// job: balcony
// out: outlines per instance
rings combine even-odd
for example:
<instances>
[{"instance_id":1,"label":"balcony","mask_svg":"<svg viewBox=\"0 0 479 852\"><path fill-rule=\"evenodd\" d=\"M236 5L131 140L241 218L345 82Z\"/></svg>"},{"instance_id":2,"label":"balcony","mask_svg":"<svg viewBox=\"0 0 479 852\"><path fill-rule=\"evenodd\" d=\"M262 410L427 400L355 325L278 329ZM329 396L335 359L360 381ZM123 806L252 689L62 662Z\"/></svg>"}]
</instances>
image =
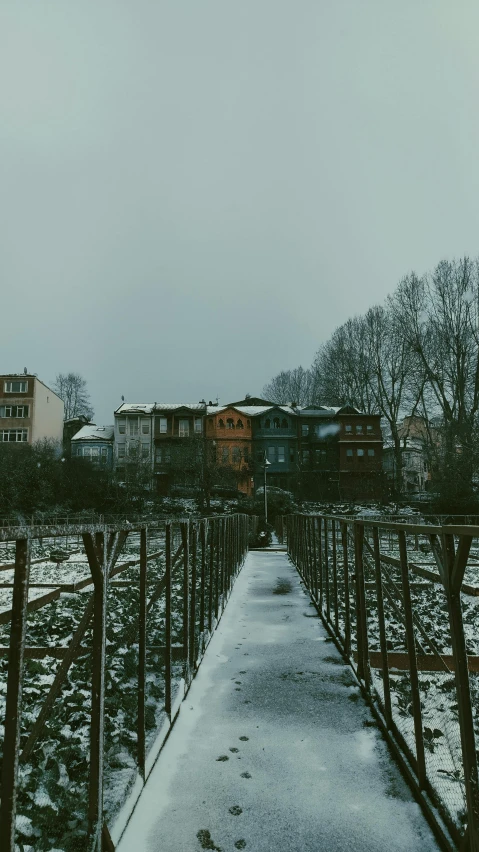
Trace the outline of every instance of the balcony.
<instances>
[{"instance_id":1,"label":"balcony","mask_svg":"<svg viewBox=\"0 0 479 852\"><path fill-rule=\"evenodd\" d=\"M255 430L253 436L254 438L258 437L265 438L276 438L287 437L296 438L297 434L296 429L292 427L287 428L283 428L271 428L270 429L262 428Z\"/></svg>"}]
</instances>

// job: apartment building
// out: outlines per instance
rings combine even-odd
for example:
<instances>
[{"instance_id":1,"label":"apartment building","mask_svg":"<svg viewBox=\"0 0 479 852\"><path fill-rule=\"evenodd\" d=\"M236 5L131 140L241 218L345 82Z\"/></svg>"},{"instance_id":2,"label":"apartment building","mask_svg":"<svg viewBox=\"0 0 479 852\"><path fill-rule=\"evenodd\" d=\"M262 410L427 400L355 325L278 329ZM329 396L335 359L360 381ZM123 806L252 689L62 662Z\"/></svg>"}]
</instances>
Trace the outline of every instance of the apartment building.
<instances>
[{"instance_id":1,"label":"apartment building","mask_svg":"<svg viewBox=\"0 0 479 852\"><path fill-rule=\"evenodd\" d=\"M63 428L64 404L58 395L34 375L25 372L21 374L6 374L0 376L0 442L7 443L24 443L31 444L38 440L49 439L61 443L63 438Z\"/></svg>"}]
</instances>

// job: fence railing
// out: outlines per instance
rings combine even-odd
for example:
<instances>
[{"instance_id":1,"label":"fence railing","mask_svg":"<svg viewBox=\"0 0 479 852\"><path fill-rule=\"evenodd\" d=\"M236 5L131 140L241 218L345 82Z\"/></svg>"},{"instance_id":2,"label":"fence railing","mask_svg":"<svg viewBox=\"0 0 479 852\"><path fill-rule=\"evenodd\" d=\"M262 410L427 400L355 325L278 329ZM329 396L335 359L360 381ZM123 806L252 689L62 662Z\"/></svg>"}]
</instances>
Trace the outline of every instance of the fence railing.
<instances>
[{"instance_id":1,"label":"fence railing","mask_svg":"<svg viewBox=\"0 0 479 852\"><path fill-rule=\"evenodd\" d=\"M148 525L83 525L1 528L2 560L0 579L0 611L8 614L0 625L0 715L4 717L0 818L1 849L7 852L26 849L92 852L113 851L176 715L209 640L218 623L234 581L247 552L251 520L242 514L195 520L170 520Z\"/></svg>"},{"instance_id":2,"label":"fence railing","mask_svg":"<svg viewBox=\"0 0 479 852\"><path fill-rule=\"evenodd\" d=\"M363 692L371 707L444 849L479 850L479 796L477 751L479 742L479 526L431 526L326 516L289 515L279 520L277 533L287 539L288 551L334 639L354 669Z\"/></svg>"}]
</instances>

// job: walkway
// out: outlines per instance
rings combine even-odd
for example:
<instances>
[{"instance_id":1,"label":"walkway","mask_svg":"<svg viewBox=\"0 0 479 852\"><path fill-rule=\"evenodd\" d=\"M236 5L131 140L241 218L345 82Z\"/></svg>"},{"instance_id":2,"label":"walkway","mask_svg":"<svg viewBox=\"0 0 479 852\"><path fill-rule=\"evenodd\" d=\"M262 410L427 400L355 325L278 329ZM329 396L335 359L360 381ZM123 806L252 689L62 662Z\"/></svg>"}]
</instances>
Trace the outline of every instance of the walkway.
<instances>
[{"instance_id":1,"label":"walkway","mask_svg":"<svg viewBox=\"0 0 479 852\"><path fill-rule=\"evenodd\" d=\"M266 852L431 852L439 847L393 762L354 681L324 629L284 551L250 553L173 730L152 773L117 852L198 852L202 849L232 852L236 849Z\"/></svg>"}]
</instances>

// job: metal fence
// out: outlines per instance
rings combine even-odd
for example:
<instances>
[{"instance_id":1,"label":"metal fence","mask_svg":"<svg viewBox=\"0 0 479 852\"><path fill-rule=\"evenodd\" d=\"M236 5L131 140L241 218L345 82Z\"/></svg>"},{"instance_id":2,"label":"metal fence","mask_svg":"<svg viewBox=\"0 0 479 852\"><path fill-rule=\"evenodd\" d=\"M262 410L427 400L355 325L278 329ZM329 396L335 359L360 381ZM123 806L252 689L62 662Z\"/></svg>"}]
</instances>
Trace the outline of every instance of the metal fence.
<instances>
[{"instance_id":1,"label":"metal fence","mask_svg":"<svg viewBox=\"0 0 479 852\"><path fill-rule=\"evenodd\" d=\"M1 849L7 852L77 852L114 850L190 684L208 642L217 625L247 551L251 519L239 514L196 520L174 520L132 527L89 525L46 527L0 528L0 640L0 707L5 720L2 753L0 824Z\"/></svg>"},{"instance_id":2,"label":"metal fence","mask_svg":"<svg viewBox=\"0 0 479 852\"><path fill-rule=\"evenodd\" d=\"M363 692L444 849L479 850L479 799L478 776L479 718L479 526L431 526L326 516L290 515L278 520L278 535L287 538L288 551L333 638L354 669Z\"/></svg>"}]
</instances>

